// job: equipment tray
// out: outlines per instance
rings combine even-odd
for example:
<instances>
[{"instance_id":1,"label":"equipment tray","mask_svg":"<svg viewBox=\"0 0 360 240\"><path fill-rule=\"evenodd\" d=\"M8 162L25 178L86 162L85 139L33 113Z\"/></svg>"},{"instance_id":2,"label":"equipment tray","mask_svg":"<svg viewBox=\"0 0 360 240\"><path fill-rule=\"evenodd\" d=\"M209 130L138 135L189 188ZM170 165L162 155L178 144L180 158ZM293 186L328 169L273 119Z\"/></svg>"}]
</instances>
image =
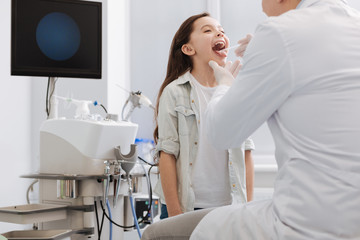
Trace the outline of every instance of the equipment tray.
<instances>
[{"instance_id":1,"label":"equipment tray","mask_svg":"<svg viewBox=\"0 0 360 240\"><path fill-rule=\"evenodd\" d=\"M46 222L55 220L66 219L67 215L67 206L56 205L46 204L28 204L24 205L20 205L5 207L0 208L0 222L4 222L20 224L29 224L42 222Z\"/></svg>"}]
</instances>

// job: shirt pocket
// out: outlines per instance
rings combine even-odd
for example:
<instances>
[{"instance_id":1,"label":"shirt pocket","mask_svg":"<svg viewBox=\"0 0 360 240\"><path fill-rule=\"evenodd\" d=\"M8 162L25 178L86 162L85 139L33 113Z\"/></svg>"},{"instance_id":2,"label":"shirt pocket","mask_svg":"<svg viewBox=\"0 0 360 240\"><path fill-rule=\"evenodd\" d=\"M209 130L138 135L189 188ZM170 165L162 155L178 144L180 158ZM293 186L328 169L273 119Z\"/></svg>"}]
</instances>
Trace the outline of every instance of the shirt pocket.
<instances>
[{"instance_id":1,"label":"shirt pocket","mask_svg":"<svg viewBox=\"0 0 360 240\"><path fill-rule=\"evenodd\" d=\"M197 129L193 129L196 128L196 117L195 113L192 109L182 106L178 106L174 108L177 113L178 119L178 127L179 135L183 135L187 136L190 135L191 132Z\"/></svg>"}]
</instances>

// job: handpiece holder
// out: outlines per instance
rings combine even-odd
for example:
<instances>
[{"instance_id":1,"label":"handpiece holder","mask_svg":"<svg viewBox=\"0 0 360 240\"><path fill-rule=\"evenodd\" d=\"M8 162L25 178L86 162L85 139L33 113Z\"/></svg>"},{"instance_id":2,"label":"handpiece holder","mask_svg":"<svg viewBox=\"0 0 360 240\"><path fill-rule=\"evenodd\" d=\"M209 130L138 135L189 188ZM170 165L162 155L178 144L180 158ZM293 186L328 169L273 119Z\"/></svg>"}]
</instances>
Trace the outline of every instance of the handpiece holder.
<instances>
[{"instance_id":1,"label":"handpiece holder","mask_svg":"<svg viewBox=\"0 0 360 240\"><path fill-rule=\"evenodd\" d=\"M122 169L126 172L126 176L128 177L130 173L130 172L136 163L138 155L137 152L137 145L135 144L131 144L131 148L130 151L127 155L123 155L121 152L121 150L120 146L115 147L115 150L114 148L116 158L120 163Z\"/></svg>"},{"instance_id":2,"label":"handpiece holder","mask_svg":"<svg viewBox=\"0 0 360 240\"><path fill-rule=\"evenodd\" d=\"M108 198L108 194L110 182L110 162L108 161L104 161L105 166L104 167L104 176L106 177L103 181L103 197L104 203L106 203Z\"/></svg>"}]
</instances>

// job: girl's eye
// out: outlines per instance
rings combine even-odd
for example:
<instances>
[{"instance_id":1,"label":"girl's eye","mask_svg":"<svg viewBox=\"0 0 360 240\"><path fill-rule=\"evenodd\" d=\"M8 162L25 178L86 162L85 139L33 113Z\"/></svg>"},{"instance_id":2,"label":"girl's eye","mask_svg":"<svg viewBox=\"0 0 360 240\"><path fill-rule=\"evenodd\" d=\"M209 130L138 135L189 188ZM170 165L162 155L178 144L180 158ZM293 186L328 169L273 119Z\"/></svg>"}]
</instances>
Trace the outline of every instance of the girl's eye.
<instances>
[{"instance_id":1,"label":"girl's eye","mask_svg":"<svg viewBox=\"0 0 360 240\"><path fill-rule=\"evenodd\" d=\"M208 29L204 31L205 33L210 32L212 31L209 29Z\"/></svg>"}]
</instances>

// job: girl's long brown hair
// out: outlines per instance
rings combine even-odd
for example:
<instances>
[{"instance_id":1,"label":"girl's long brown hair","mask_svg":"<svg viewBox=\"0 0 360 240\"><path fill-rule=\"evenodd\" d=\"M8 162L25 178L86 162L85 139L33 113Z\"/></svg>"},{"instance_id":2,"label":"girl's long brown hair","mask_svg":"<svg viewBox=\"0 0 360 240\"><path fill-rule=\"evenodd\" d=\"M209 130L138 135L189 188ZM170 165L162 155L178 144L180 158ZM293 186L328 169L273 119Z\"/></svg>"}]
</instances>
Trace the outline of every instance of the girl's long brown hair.
<instances>
[{"instance_id":1,"label":"girl's long brown hair","mask_svg":"<svg viewBox=\"0 0 360 240\"><path fill-rule=\"evenodd\" d=\"M156 125L153 136L155 143L157 143L158 137L158 123L157 119L159 107L159 101L163 91L166 86L189 70L191 70L193 66L190 57L184 54L181 50L182 46L190 41L190 36L193 30L193 23L198 19L203 17L210 16L209 13L201 13L203 14L194 15L185 20L179 28L174 37L170 48L168 64L167 69L167 73L165 79L160 88L157 99L156 103L155 112L155 119Z\"/></svg>"}]
</instances>

